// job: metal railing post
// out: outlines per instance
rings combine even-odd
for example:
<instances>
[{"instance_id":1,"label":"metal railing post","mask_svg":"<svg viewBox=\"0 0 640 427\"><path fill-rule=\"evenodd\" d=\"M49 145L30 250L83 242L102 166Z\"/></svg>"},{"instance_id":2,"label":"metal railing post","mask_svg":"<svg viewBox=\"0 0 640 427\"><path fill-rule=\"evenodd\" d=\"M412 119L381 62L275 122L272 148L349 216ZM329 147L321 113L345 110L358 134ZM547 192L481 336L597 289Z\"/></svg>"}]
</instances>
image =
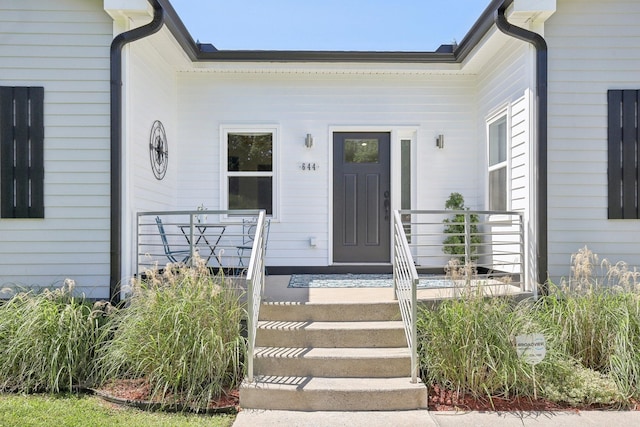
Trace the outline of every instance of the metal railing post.
<instances>
[{"instance_id":1,"label":"metal railing post","mask_svg":"<svg viewBox=\"0 0 640 427\"><path fill-rule=\"evenodd\" d=\"M253 382L254 378L254 363L255 341L257 330L258 317L265 277L265 262L264 257L266 249L265 246L265 210L259 212L256 227L256 233L254 237L251 255L248 266L246 279L248 294L248 306L247 310L248 314L247 325L248 329L247 362L247 378L249 382Z\"/></svg>"},{"instance_id":2,"label":"metal railing post","mask_svg":"<svg viewBox=\"0 0 640 427\"><path fill-rule=\"evenodd\" d=\"M247 280L247 317L248 340L247 347L247 378L250 383L254 381L253 374L254 370L253 363L254 362L253 357L254 348L253 344L255 340L256 331L253 324L254 312L253 314L254 296L253 281Z\"/></svg>"},{"instance_id":3,"label":"metal railing post","mask_svg":"<svg viewBox=\"0 0 640 427\"><path fill-rule=\"evenodd\" d=\"M418 361L417 348L418 344L417 329L417 289L419 282L419 278L415 277L412 281L412 288L411 303L412 315L411 313L412 321L412 329L411 327L412 335L411 358L411 382L416 384L418 373Z\"/></svg>"},{"instance_id":4,"label":"metal railing post","mask_svg":"<svg viewBox=\"0 0 640 427\"><path fill-rule=\"evenodd\" d=\"M528 279L525 268L526 264L525 259L525 253L524 224L524 217L522 213L518 216L519 224L519 229L520 251L520 263L521 285L520 287L522 292L526 292L526 284ZM537 292L537 286L534 286L534 298L536 301L538 297Z\"/></svg>"},{"instance_id":5,"label":"metal railing post","mask_svg":"<svg viewBox=\"0 0 640 427\"><path fill-rule=\"evenodd\" d=\"M464 230L465 234L464 239L465 261L465 265L469 267L471 260L471 236L470 227L471 223L470 218L470 213L466 212L464 214Z\"/></svg>"},{"instance_id":6,"label":"metal railing post","mask_svg":"<svg viewBox=\"0 0 640 427\"><path fill-rule=\"evenodd\" d=\"M192 268L194 264L194 259L196 251L195 247L194 238L194 214L190 212L189 219L189 239L190 245L189 246L190 253L189 264Z\"/></svg>"}]
</instances>

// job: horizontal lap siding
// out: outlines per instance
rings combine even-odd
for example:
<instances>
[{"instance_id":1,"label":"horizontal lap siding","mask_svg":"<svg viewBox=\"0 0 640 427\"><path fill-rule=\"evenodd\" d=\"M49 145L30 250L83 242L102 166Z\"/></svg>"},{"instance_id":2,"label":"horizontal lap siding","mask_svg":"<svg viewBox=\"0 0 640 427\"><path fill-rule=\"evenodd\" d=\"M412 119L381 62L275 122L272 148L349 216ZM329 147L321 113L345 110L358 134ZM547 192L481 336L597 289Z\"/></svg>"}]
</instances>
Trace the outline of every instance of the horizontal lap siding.
<instances>
[{"instance_id":1,"label":"horizontal lap siding","mask_svg":"<svg viewBox=\"0 0 640 427\"><path fill-rule=\"evenodd\" d=\"M180 154L180 198L187 204L203 203L211 209L220 208L220 125L278 125L280 130L278 159L279 221L272 223L269 241L269 265L328 265L331 176L329 161L332 126L357 131L359 127L378 126L396 127L414 126L418 129L417 180L418 207L424 209L441 209L450 191L460 191L470 195L470 203L475 203L476 189L475 178L477 153L476 148L474 98L475 78L468 76L454 77L446 76L388 75L267 74L219 73L206 74L184 73L179 76L179 105L180 138L183 148ZM435 135L445 133L445 150L435 148ZM300 167L301 162L315 163L320 167L315 171L303 171ZM309 150L303 145L306 133L313 134L314 146ZM311 247L308 240L312 236L317 238L317 247Z\"/></svg>"},{"instance_id":2,"label":"horizontal lap siding","mask_svg":"<svg viewBox=\"0 0 640 427\"><path fill-rule=\"evenodd\" d=\"M478 80L479 94L478 106L480 119L478 125L477 132L481 137L483 154L481 158L482 170L479 181L483 200L487 200L488 181L487 160L487 120L494 118L496 114L501 114L506 110L510 127L507 151L509 162L508 178L509 204L508 209L524 212L525 229L525 243L529 253L525 254L530 276L535 270L535 258L532 254L535 243L531 237L535 235L533 228L531 189L532 184L530 157L532 140L531 125L530 94L533 87L531 70L533 66L531 48L527 43L502 35L504 39L504 45L480 72ZM514 262L511 258L507 259L496 257L494 262ZM514 245L503 249L516 252L520 249Z\"/></svg>"},{"instance_id":3,"label":"horizontal lap siding","mask_svg":"<svg viewBox=\"0 0 640 427\"><path fill-rule=\"evenodd\" d=\"M184 60L165 26L158 33L135 42L128 47L125 90L127 126L125 145L125 162L126 166L124 186L126 194L124 233L128 236L136 236L136 213L148 211L183 210L194 209L203 202L185 204L181 202L181 191L178 181L181 172L179 160L187 148L183 139L179 137L180 124L177 119L177 103L176 68L184 65ZM168 161L166 173L162 180L157 180L151 167L149 148L149 139L152 126L156 120L162 122L166 134L168 147ZM123 277L131 277L136 272L135 237L123 240ZM198 185L192 182L189 187Z\"/></svg>"},{"instance_id":4,"label":"horizontal lap siding","mask_svg":"<svg viewBox=\"0 0 640 427\"><path fill-rule=\"evenodd\" d=\"M170 59L158 52L157 46L167 39L166 29L148 38L139 41L130 47L129 72L127 88L128 116L129 131L128 136L129 161L131 177L129 189L136 196L131 201L134 207L133 212L174 209L179 198L178 189L178 171L179 159L185 149L178 135L179 124L176 119L177 100L175 64L170 63ZM156 180L151 167L149 149L149 138L152 126L155 120L161 121L165 130L168 146L168 165L165 177L161 180ZM181 209L195 208L196 206L182 206L178 203Z\"/></svg>"},{"instance_id":5,"label":"horizontal lap siding","mask_svg":"<svg viewBox=\"0 0 640 427\"><path fill-rule=\"evenodd\" d=\"M614 261L622 260L640 267L640 244L632 242L640 242L640 223L636 220L607 220L608 197L607 174L607 90L612 89L640 89L640 28L637 24L640 20L640 1L559 0L557 13L546 23L545 34L549 47L549 267L553 279L569 275L570 255L586 244L601 257Z\"/></svg>"},{"instance_id":6,"label":"horizontal lap siding","mask_svg":"<svg viewBox=\"0 0 640 427\"><path fill-rule=\"evenodd\" d=\"M45 219L39 220L0 220L0 287L8 283L46 286L59 284L67 277L76 280L78 289L95 298L108 296L109 267L109 47L112 37L112 21L104 11L101 0L0 0L0 86L44 86Z\"/></svg>"},{"instance_id":7,"label":"horizontal lap siding","mask_svg":"<svg viewBox=\"0 0 640 427\"><path fill-rule=\"evenodd\" d=\"M530 83L530 75L529 71L531 64L528 58L529 47L525 43L514 40L508 40L505 47L489 64L479 75L479 104L480 118L477 131L482 137L482 155L481 162L483 170L481 176L485 177L481 184L482 200L486 199L487 184L486 179L486 155L487 151L486 132L487 119L508 107L510 116L509 120L511 127L509 131L511 137L508 152L510 156L510 190L509 199L511 203L510 209L522 211L527 211L529 207L529 155L531 134L530 129L530 122L529 99L527 94Z\"/></svg>"}]
</instances>

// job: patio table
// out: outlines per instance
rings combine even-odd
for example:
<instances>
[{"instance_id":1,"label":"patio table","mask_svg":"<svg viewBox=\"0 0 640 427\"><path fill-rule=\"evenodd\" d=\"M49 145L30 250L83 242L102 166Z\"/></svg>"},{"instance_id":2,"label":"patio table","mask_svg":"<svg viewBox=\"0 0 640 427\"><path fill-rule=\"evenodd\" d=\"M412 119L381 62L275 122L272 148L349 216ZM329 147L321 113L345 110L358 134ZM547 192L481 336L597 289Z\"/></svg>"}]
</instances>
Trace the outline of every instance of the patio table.
<instances>
[{"instance_id":1,"label":"patio table","mask_svg":"<svg viewBox=\"0 0 640 427\"><path fill-rule=\"evenodd\" d=\"M205 246L209 248L210 252L206 258L206 264L208 264L211 258L215 256L215 250L221 239L226 229L226 225L212 224L205 224L199 223L193 225L194 232L193 234L195 242L194 242L193 246L197 248L202 242L201 246ZM189 224L178 225L178 226L182 232L188 244L191 245L190 235L191 237L191 225ZM218 230L215 232L207 232L211 229Z\"/></svg>"}]
</instances>

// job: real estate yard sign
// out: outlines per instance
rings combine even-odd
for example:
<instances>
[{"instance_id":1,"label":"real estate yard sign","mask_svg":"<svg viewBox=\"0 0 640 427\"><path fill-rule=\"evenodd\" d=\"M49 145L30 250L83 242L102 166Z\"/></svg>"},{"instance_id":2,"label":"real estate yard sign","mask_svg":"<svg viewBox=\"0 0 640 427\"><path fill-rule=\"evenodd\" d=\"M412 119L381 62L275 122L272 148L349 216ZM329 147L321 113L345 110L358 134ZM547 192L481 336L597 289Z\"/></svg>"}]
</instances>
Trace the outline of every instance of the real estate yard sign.
<instances>
[{"instance_id":1,"label":"real estate yard sign","mask_svg":"<svg viewBox=\"0 0 640 427\"><path fill-rule=\"evenodd\" d=\"M516 336L516 349L518 356L526 362L532 365L532 375L534 383L534 399L537 399L537 390L535 384L535 365L541 362L544 358L546 354L546 341L543 334L526 334Z\"/></svg>"},{"instance_id":2,"label":"real estate yard sign","mask_svg":"<svg viewBox=\"0 0 640 427\"><path fill-rule=\"evenodd\" d=\"M520 335L516 336L516 348L518 356L528 363L534 365L540 363L544 358L546 354L546 342L543 334L527 334L525 335Z\"/></svg>"}]
</instances>

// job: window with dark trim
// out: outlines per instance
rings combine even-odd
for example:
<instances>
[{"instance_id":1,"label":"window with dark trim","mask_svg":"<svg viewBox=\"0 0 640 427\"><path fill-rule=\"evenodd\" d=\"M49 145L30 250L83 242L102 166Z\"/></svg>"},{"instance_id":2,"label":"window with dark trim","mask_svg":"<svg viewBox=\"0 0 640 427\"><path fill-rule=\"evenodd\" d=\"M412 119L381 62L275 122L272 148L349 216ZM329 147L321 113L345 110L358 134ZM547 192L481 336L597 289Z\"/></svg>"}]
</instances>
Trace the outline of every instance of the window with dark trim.
<instances>
[{"instance_id":1,"label":"window with dark trim","mask_svg":"<svg viewBox=\"0 0 640 427\"><path fill-rule=\"evenodd\" d=\"M274 147L276 143L275 130L271 129L255 129L243 130L224 130L226 146L227 167L225 171L227 184L226 188L227 206L228 210L249 209L264 209L267 215L274 216Z\"/></svg>"},{"instance_id":2,"label":"window with dark trim","mask_svg":"<svg viewBox=\"0 0 640 427\"><path fill-rule=\"evenodd\" d=\"M44 111L44 87L12 87L0 86L0 218L44 218L44 197L43 193L44 179L44 126L43 121Z\"/></svg>"},{"instance_id":3,"label":"window with dark trim","mask_svg":"<svg viewBox=\"0 0 640 427\"><path fill-rule=\"evenodd\" d=\"M639 136L638 127L639 115L638 110L640 95L640 90L608 90L608 219L639 219L640 182L639 165Z\"/></svg>"}]
</instances>

